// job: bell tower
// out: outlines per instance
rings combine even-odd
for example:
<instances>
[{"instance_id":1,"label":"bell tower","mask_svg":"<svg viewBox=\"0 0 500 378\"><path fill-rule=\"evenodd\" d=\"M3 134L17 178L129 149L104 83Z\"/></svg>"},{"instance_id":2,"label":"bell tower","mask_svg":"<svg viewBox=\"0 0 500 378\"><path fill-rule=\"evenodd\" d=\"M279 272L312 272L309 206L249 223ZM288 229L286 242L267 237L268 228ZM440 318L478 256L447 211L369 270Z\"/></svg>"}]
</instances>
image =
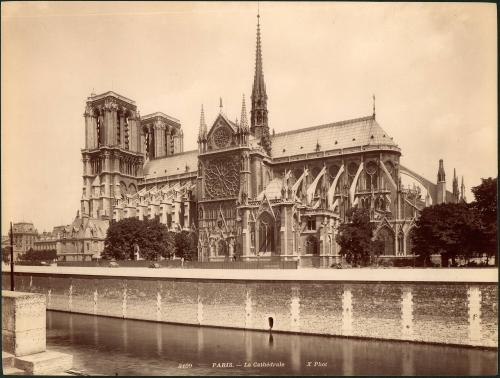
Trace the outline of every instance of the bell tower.
<instances>
[{"instance_id":1,"label":"bell tower","mask_svg":"<svg viewBox=\"0 0 500 378\"><path fill-rule=\"evenodd\" d=\"M134 101L110 91L99 95L92 94L87 100L84 116L85 120L85 146L82 150L83 174L83 184L81 202L81 211L82 217L87 217L105 219L111 219L114 207L118 200L127 194L132 194L136 192L139 179L143 177L144 149L141 142L140 116Z\"/></svg>"}]
</instances>

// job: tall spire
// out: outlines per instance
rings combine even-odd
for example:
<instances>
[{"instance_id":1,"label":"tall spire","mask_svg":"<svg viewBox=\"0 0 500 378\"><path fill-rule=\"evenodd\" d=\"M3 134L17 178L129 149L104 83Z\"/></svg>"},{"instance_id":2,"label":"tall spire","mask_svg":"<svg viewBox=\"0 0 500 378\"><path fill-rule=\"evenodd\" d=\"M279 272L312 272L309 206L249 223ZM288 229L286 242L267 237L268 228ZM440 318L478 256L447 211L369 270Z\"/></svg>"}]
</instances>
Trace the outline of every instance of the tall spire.
<instances>
[{"instance_id":1,"label":"tall spire","mask_svg":"<svg viewBox=\"0 0 500 378\"><path fill-rule=\"evenodd\" d=\"M257 31L256 46L255 69L254 79L251 98L252 103L251 110L251 117L250 132L260 141L262 146L269 155L271 152L271 141L269 135L267 101L268 97L267 96L263 72L262 53L261 39L260 20L260 11L257 15Z\"/></svg>"},{"instance_id":2,"label":"tall spire","mask_svg":"<svg viewBox=\"0 0 500 378\"><path fill-rule=\"evenodd\" d=\"M252 100L262 99L267 100L267 96L266 91L264 79L262 57L261 37L260 24L260 13L257 16L257 36L256 47L255 70L254 81L253 85L252 94Z\"/></svg>"},{"instance_id":3,"label":"tall spire","mask_svg":"<svg viewBox=\"0 0 500 378\"><path fill-rule=\"evenodd\" d=\"M241 128L243 131L247 131L248 130L248 126L247 113L245 100L245 96L243 93L242 100L242 107L240 121Z\"/></svg>"},{"instance_id":4,"label":"tall spire","mask_svg":"<svg viewBox=\"0 0 500 378\"><path fill-rule=\"evenodd\" d=\"M376 114L376 100L375 95L374 93L372 97L373 99L373 118L375 118Z\"/></svg>"}]
</instances>

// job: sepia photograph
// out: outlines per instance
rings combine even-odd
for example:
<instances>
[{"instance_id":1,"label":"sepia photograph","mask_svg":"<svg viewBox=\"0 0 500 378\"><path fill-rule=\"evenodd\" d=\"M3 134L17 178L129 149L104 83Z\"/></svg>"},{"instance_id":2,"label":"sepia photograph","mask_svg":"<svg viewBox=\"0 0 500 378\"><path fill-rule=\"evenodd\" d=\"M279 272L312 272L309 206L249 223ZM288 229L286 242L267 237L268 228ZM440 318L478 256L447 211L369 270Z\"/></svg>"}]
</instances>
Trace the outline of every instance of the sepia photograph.
<instances>
[{"instance_id":1,"label":"sepia photograph","mask_svg":"<svg viewBox=\"0 0 500 378\"><path fill-rule=\"evenodd\" d=\"M498 375L498 240L497 236L498 106L497 8L495 3L219 1L13 1L1 3L1 95L2 375L145 376L488 376Z\"/></svg>"}]
</instances>

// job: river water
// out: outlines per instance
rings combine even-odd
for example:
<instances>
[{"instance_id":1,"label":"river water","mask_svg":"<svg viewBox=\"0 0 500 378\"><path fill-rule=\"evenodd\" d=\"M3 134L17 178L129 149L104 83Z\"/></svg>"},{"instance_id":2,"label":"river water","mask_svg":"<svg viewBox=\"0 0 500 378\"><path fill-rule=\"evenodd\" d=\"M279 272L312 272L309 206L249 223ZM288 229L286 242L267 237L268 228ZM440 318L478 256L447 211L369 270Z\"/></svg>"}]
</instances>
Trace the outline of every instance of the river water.
<instances>
[{"instance_id":1,"label":"river water","mask_svg":"<svg viewBox=\"0 0 500 378\"><path fill-rule=\"evenodd\" d=\"M274 333L167 324L47 311L47 349L73 354L73 367L88 374L121 375L323 375L497 375L497 351L471 348L410 343Z\"/></svg>"}]
</instances>

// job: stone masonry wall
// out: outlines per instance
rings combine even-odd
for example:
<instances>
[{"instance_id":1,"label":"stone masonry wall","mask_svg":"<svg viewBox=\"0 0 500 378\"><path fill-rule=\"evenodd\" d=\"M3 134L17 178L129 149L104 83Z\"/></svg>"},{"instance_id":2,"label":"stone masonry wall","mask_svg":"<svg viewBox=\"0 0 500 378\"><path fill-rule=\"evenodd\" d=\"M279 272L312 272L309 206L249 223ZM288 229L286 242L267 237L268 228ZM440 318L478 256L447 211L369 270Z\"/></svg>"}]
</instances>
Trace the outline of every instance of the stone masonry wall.
<instances>
[{"instance_id":1,"label":"stone masonry wall","mask_svg":"<svg viewBox=\"0 0 500 378\"><path fill-rule=\"evenodd\" d=\"M71 276L50 274L20 273L16 275L16 290L45 294L48 309L143 320L248 329L269 330L269 318L273 318L273 330L280 331L364 337L494 347L498 347L497 302L498 291L496 284L365 282L303 282L153 278L94 276ZM3 273L3 287L9 289L9 275Z\"/></svg>"}]
</instances>

